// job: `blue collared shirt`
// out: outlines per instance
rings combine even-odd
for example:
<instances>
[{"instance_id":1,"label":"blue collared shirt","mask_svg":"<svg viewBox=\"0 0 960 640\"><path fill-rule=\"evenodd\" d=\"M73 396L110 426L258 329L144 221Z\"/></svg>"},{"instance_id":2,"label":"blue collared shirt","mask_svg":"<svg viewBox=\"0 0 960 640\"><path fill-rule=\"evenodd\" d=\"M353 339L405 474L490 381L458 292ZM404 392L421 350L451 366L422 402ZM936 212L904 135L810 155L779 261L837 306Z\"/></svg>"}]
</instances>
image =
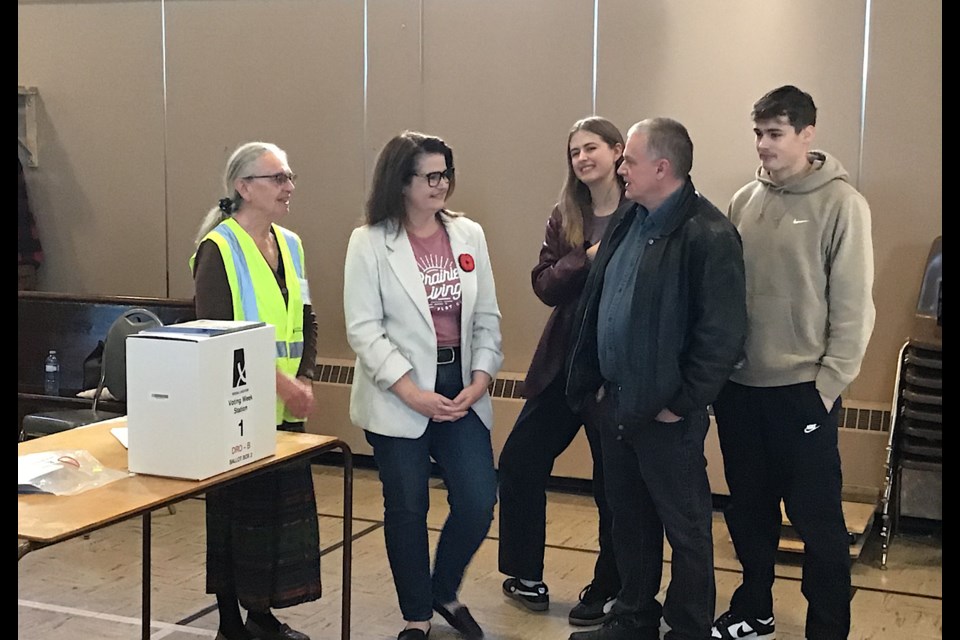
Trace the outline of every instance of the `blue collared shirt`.
<instances>
[{"instance_id":1,"label":"blue collared shirt","mask_svg":"<svg viewBox=\"0 0 960 640\"><path fill-rule=\"evenodd\" d=\"M628 351L622 347L629 342L629 337L634 331L630 311L633 307L632 301L638 275L638 269L646 247L661 235L662 226L667 215L676 205L683 190L682 185L658 207L651 212L638 204L637 212L626 235L611 257L606 267L598 310L597 337L599 362L601 374L605 380L623 384L630 369Z\"/></svg>"}]
</instances>

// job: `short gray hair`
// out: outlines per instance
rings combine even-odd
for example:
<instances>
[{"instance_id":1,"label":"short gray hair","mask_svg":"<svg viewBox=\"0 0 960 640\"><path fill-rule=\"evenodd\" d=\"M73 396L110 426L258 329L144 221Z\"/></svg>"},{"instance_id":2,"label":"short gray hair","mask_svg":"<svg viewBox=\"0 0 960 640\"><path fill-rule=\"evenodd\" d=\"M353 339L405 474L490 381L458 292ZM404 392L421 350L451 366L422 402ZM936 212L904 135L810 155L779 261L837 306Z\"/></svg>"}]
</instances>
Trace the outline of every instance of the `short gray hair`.
<instances>
[{"instance_id":1,"label":"short gray hair","mask_svg":"<svg viewBox=\"0 0 960 640\"><path fill-rule=\"evenodd\" d=\"M641 132L647 136L647 154L653 158L666 158L670 163L675 178L686 180L692 168L693 158L693 143L686 128L678 121L664 117L657 117L643 120L632 125L627 133L629 137Z\"/></svg>"}]
</instances>

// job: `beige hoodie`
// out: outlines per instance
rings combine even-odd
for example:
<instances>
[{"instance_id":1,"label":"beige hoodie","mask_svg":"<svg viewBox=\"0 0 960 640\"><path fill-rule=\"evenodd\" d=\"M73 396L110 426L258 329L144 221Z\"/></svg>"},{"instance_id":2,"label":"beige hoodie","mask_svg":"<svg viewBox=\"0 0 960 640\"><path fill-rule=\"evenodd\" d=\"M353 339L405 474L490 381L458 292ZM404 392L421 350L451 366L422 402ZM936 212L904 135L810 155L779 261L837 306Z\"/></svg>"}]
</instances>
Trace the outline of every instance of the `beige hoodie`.
<instances>
[{"instance_id":1,"label":"beige hoodie","mask_svg":"<svg viewBox=\"0 0 960 640\"><path fill-rule=\"evenodd\" d=\"M874 325L875 315L872 291L874 273L870 211L865 198L848 182L848 174L837 160L823 151L813 151L808 154L813 170L782 185L775 185L760 167L755 180L741 188L732 198L727 214L742 236L746 271L748 328L744 359L731 378L736 383L757 387L781 386L813 381L821 395L835 400L857 375Z\"/></svg>"}]
</instances>

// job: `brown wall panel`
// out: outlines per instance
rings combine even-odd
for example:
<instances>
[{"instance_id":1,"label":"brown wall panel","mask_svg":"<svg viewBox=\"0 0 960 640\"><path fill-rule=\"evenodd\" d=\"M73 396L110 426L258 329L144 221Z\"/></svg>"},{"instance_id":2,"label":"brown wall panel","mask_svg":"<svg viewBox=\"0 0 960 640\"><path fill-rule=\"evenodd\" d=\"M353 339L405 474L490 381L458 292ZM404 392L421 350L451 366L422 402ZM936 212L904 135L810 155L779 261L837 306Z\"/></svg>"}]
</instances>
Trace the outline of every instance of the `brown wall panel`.
<instances>
[{"instance_id":1,"label":"brown wall panel","mask_svg":"<svg viewBox=\"0 0 960 640\"><path fill-rule=\"evenodd\" d=\"M366 168L365 195L369 185L378 153L387 141L404 130L419 130L423 128L423 88L422 49L422 9L420 0L402 0L397 2L373 3L368 4L367 33L367 94L363 137L364 141ZM358 225L362 207L356 211Z\"/></svg>"},{"instance_id":2,"label":"brown wall panel","mask_svg":"<svg viewBox=\"0 0 960 640\"><path fill-rule=\"evenodd\" d=\"M566 134L577 119L591 114L593 23L593 6L579 0L498 0L485 2L436 0L424 2L424 98L425 128L446 138L455 150L458 184L450 206L483 224L487 236L503 319L505 371L526 371L549 310L533 295L529 273L537 261L546 223L565 175Z\"/></svg>"},{"instance_id":3,"label":"brown wall panel","mask_svg":"<svg viewBox=\"0 0 960 640\"><path fill-rule=\"evenodd\" d=\"M849 397L892 399L900 347L911 335L921 282L931 244L942 232L942 2L928 0L908 4L896 0L873 0L861 189L872 206L876 262L876 285L874 291L878 309L877 325L860 375L849 390Z\"/></svg>"},{"instance_id":4,"label":"brown wall panel","mask_svg":"<svg viewBox=\"0 0 960 640\"><path fill-rule=\"evenodd\" d=\"M38 87L38 116L39 166L25 170L28 192L46 259L39 272L39 289L77 293L158 296L167 294L163 140L162 41L160 3L126 2L88 2L80 3L21 3L18 7L18 84Z\"/></svg>"},{"instance_id":5,"label":"brown wall panel","mask_svg":"<svg viewBox=\"0 0 960 640\"><path fill-rule=\"evenodd\" d=\"M171 224L170 260L172 296L191 296L194 290L187 263L201 216L222 197L222 172L228 156L237 145L250 140L273 141L288 152L292 169L300 175L291 204L291 215L284 224L301 235L304 242L311 295L320 319L320 352L332 356L347 356L342 317L342 261L348 235L355 222L363 189L363 163L362 6L358 3L323 3L282 0L268 2L231 0L213 1L173 0L167 3L167 83L168 195Z\"/></svg>"},{"instance_id":6,"label":"brown wall panel","mask_svg":"<svg viewBox=\"0 0 960 640\"><path fill-rule=\"evenodd\" d=\"M19 0L18 5L18 83L38 87L40 164L26 173L47 257L39 282L44 290L83 293L190 296L193 288L186 262L200 217L220 196L220 174L228 153L240 142L260 137L287 148L300 176L288 225L304 237L314 300L321 311L321 357L353 359L344 337L341 297L343 256L350 231L359 220L375 154L388 138L406 127L443 135L456 150L459 186L451 205L481 222L487 231L502 308L506 371L525 370L549 310L533 296L528 279L564 172L564 140L570 124L594 109L594 3L577 0L488 0L402 0L388 3L232 0L103 1ZM757 167L748 114L753 101L772 86L792 82L811 92L821 109L817 144L840 158L873 206L877 272L878 322L863 371L846 396L854 401L889 402L897 353L908 335L927 249L942 229L941 108L942 67L940 2L871 1L869 62L865 103L862 97L866 1L762 4L759 0L725 1L599 0L596 110L623 128L649 115L671 115L688 124L696 147L694 178L699 188L721 208Z\"/></svg>"},{"instance_id":7,"label":"brown wall panel","mask_svg":"<svg viewBox=\"0 0 960 640\"><path fill-rule=\"evenodd\" d=\"M598 109L628 126L646 117L669 116L687 126L695 147L692 175L697 188L723 211L736 190L752 178L758 165L750 116L751 106L764 92L784 84L794 84L812 94L820 112L816 144L839 158L856 181L858 164L864 20L864 3L820 0L772 5L757 0L650 2L630 0L603 0L599 16L599 54Z\"/></svg>"}]
</instances>

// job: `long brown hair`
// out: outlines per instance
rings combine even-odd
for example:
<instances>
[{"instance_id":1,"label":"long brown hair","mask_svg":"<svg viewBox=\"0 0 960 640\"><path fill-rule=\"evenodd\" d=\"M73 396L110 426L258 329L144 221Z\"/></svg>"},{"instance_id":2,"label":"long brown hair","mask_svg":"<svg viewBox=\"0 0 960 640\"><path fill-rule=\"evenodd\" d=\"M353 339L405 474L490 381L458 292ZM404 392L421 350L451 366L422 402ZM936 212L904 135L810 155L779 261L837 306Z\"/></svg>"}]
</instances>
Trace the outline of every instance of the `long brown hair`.
<instances>
[{"instance_id":1,"label":"long brown hair","mask_svg":"<svg viewBox=\"0 0 960 640\"><path fill-rule=\"evenodd\" d=\"M365 209L365 223L372 226L385 221L392 221L401 225L406 214L404 201L403 190L410 182L416 171L419 158L425 154L442 154L445 158L448 170L454 170L453 151L441 138L413 131L405 131L387 142L378 155L373 175L372 182ZM447 193L448 198L454 193L456 182L455 175L451 173Z\"/></svg>"},{"instance_id":2,"label":"long brown hair","mask_svg":"<svg viewBox=\"0 0 960 640\"><path fill-rule=\"evenodd\" d=\"M574 134L582 130L595 134L611 147L620 144L622 149L624 145L623 136L615 125L607 119L597 116L592 116L577 121L569 131L565 151L567 162L567 177L561 189L557 205L562 218L562 227L565 240L573 247L578 247L584 243L583 226L584 215L592 211L593 204L589 188L575 176L569 149L570 142ZM624 187L623 178L616 173L616 177L622 193ZM622 160L622 156L616 161L615 170L619 167Z\"/></svg>"}]
</instances>

